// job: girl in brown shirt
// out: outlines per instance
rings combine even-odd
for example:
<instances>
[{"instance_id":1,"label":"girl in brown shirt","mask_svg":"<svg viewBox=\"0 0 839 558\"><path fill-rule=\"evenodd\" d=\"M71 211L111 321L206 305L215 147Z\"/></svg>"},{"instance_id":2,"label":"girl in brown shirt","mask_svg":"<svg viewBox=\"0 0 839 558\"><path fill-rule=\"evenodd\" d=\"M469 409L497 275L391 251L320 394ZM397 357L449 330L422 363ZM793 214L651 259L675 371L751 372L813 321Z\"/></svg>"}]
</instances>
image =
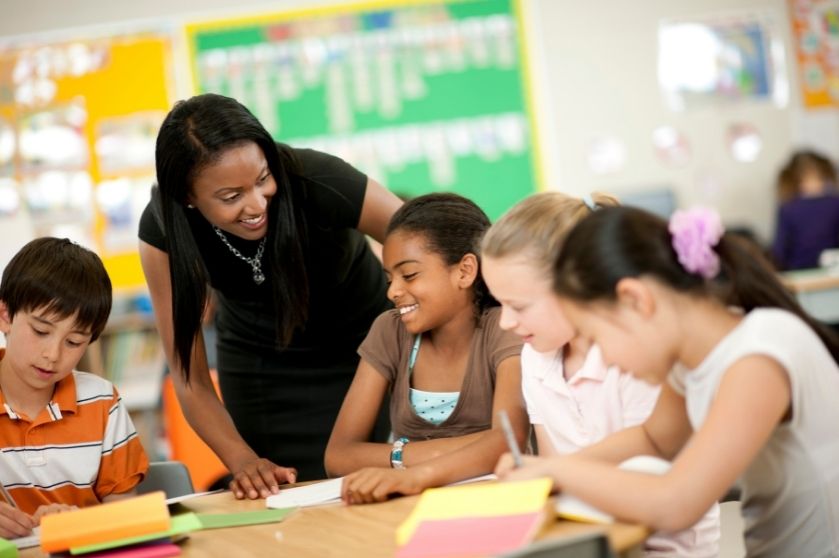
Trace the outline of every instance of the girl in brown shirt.
<instances>
[{"instance_id":1,"label":"girl in brown shirt","mask_svg":"<svg viewBox=\"0 0 839 558\"><path fill-rule=\"evenodd\" d=\"M326 449L325 466L329 476L347 475L343 482L342 497L349 504L382 501L392 494L415 494L429 487L438 486L491 472L498 457L508 450L498 420L498 411L507 411L521 446L528 435L528 422L521 393L520 362L521 340L498 327L499 309L480 276L479 241L490 223L483 211L470 200L454 194L431 194L413 199L397 211L390 223L383 248L383 262L389 283L388 296L396 308L379 316L359 349L361 360ZM394 444L368 443L379 410L388 397Z\"/></svg>"}]
</instances>

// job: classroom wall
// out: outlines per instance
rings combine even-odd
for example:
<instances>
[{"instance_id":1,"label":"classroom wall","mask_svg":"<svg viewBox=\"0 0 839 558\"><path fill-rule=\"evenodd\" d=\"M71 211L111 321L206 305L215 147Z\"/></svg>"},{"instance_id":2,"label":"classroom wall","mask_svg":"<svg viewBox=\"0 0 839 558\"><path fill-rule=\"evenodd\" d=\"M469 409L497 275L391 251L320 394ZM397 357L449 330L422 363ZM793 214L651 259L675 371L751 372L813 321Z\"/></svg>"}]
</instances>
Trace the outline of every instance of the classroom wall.
<instances>
[{"instance_id":1,"label":"classroom wall","mask_svg":"<svg viewBox=\"0 0 839 558\"><path fill-rule=\"evenodd\" d=\"M527 41L531 59L538 133L543 147L542 159L546 185L579 195L596 189L620 193L664 187L673 187L680 205L703 203L719 207L726 222L750 227L764 240L770 239L774 225L774 176L794 145L812 145L839 158L839 113L835 110L806 111L801 109L794 57L792 53L786 0L599 0L593 3L570 0L524 0ZM721 107L675 113L666 108L657 83L657 31L660 20L743 13L751 10L769 14L778 20L777 29L785 47L790 98L786 107L779 108L770 103L743 102ZM93 31L147 21L178 22L224 15L324 5L318 0L251 0L235 6L227 0L145 0L141 2L115 2L104 0L74 0L72 10L59 0L6 0L0 24L0 43L10 36L71 28L88 28ZM676 127L689 139L691 160L679 168L667 167L658 160L650 142L653 128L665 124ZM724 143L725 130L733 122L747 122L759 129L764 147L757 161L748 164L734 161ZM626 146L626 162L622 170L604 175L593 174L587 162L592 142L603 135L618 138ZM189 94L183 67L178 72L178 96Z\"/></svg>"},{"instance_id":2,"label":"classroom wall","mask_svg":"<svg viewBox=\"0 0 839 558\"><path fill-rule=\"evenodd\" d=\"M546 144L545 160L552 162L551 181L560 188L579 195L595 189L619 193L672 186L680 205L707 204L718 207L727 223L748 225L766 240L772 232L774 210L773 179L794 142L794 113L789 107L780 109L770 103L741 102L727 106L675 113L666 107L657 80L657 33L660 20L737 13L750 10L769 11L780 20L779 30L788 52L790 32L784 0L645 0L637 2L602 0L595 2L555 2L545 0L535 3L533 22L540 22L540 70L546 77L542 92L547 110L539 121L553 137ZM728 124L738 121L752 123L763 137L763 151L754 163L739 163L732 158L723 140ZM657 157L652 145L653 128L669 124L685 134L692 154L689 163L675 168L666 166ZM596 176L588 166L588 156L594 139L606 136L620 139L626 147L626 162L622 171ZM798 102L793 72L789 71L793 104Z\"/></svg>"}]
</instances>

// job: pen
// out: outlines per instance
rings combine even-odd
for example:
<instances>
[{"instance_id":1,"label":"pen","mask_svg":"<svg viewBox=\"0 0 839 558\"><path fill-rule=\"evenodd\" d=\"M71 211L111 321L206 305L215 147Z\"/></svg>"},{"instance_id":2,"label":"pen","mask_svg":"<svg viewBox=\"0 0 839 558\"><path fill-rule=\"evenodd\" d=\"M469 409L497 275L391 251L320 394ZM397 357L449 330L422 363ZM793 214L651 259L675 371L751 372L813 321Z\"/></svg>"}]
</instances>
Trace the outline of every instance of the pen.
<instances>
[{"instance_id":1,"label":"pen","mask_svg":"<svg viewBox=\"0 0 839 558\"><path fill-rule=\"evenodd\" d=\"M517 442L506 410L501 410L499 413L500 423L506 439L507 444L513 457L515 467L518 468L523 465L521 453Z\"/></svg>"},{"instance_id":2,"label":"pen","mask_svg":"<svg viewBox=\"0 0 839 558\"><path fill-rule=\"evenodd\" d=\"M8 491L1 481L0 483L0 491L8 504L16 509L18 507Z\"/></svg>"}]
</instances>

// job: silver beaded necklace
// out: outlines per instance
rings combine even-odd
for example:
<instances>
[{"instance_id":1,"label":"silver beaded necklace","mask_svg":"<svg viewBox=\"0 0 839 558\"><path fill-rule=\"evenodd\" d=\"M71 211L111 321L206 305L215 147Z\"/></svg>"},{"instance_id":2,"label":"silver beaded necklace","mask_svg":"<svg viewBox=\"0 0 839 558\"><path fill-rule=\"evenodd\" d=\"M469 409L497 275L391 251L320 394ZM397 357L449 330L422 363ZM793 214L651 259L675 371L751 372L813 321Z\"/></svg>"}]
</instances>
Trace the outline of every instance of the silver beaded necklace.
<instances>
[{"instance_id":1,"label":"silver beaded necklace","mask_svg":"<svg viewBox=\"0 0 839 558\"><path fill-rule=\"evenodd\" d=\"M267 235L263 237L258 246L257 252L255 256L250 258L244 256L238 249L231 245L221 230L217 226L213 226L213 229L217 235L232 253L240 259L249 264L252 268L254 282L258 285L262 284L266 278L261 269L261 260L264 250Z\"/></svg>"}]
</instances>

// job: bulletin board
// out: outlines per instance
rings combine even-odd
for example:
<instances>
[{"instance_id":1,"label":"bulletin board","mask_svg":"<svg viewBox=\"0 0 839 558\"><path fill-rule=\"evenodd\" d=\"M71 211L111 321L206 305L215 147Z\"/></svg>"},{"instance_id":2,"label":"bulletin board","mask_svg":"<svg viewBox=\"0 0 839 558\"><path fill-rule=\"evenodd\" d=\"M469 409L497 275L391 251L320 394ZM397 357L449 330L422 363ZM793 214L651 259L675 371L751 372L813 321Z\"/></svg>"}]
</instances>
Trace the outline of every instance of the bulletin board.
<instances>
[{"instance_id":1,"label":"bulletin board","mask_svg":"<svg viewBox=\"0 0 839 558\"><path fill-rule=\"evenodd\" d=\"M66 236L96 251L102 258L116 290L132 290L145 285L137 251L137 224L154 179L154 144L157 131L170 105L171 41L166 33L142 33L64 42L30 40L27 44L0 48L0 186L18 194L19 204L0 213L0 219L9 218L17 211L27 211L36 236Z\"/></svg>"},{"instance_id":2,"label":"bulletin board","mask_svg":"<svg viewBox=\"0 0 839 558\"><path fill-rule=\"evenodd\" d=\"M788 96L782 42L778 33L775 15L771 10L744 10L680 19L661 21L658 34L658 77L664 99L669 108L676 111L722 107L741 102L771 102L780 107L786 105Z\"/></svg>"},{"instance_id":3,"label":"bulletin board","mask_svg":"<svg viewBox=\"0 0 839 558\"><path fill-rule=\"evenodd\" d=\"M821 107L839 106L839 0L789 0L794 42L800 77L802 99L804 106L812 108Z\"/></svg>"},{"instance_id":4,"label":"bulletin board","mask_svg":"<svg viewBox=\"0 0 839 558\"><path fill-rule=\"evenodd\" d=\"M277 140L299 147L310 147L338 155L404 197L435 191L453 191L474 199L494 219L519 200L539 188L540 179L532 118L529 112L526 60L517 0L452 0L393 3L376 2L196 23L187 27L187 39L196 91L221 93L238 99L254 113Z\"/></svg>"}]
</instances>

